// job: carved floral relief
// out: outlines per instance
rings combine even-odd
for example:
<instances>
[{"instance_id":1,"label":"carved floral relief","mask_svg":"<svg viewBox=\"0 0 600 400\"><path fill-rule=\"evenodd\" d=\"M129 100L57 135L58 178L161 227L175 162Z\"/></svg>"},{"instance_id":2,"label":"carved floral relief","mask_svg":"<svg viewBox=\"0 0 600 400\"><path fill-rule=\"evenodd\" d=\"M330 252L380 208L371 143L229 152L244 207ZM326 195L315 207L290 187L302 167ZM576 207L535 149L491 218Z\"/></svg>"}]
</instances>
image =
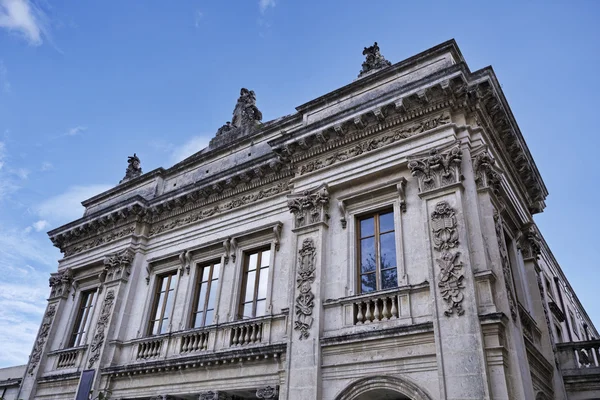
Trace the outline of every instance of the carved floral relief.
<instances>
[{"instance_id":1,"label":"carved floral relief","mask_svg":"<svg viewBox=\"0 0 600 400\"><path fill-rule=\"evenodd\" d=\"M29 374L33 374L41 358L44 345L45 345L54 317L56 313L56 305L50 305L47 310L44 316L40 330L36 339L29 363L28 372Z\"/></svg>"},{"instance_id":2,"label":"carved floral relief","mask_svg":"<svg viewBox=\"0 0 600 400\"><path fill-rule=\"evenodd\" d=\"M105 257L104 262L105 266L100 278L102 282L107 282L123 278L126 279L130 274L130 268L134 257L134 253L131 249L127 249L122 252L110 255Z\"/></svg>"},{"instance_id":3,"label":"carved floral relief","mask_svg":"<svg viewBox=\"0 0 600 400\"><path fill-rule=\"evenodd\" d=\"M325 222L329 216L327 212L327 208L329 203L329 195L326 184L312 191L308 190L298 195L298 194L289 196L288 207L295 217L295 226L296 228L319 222Z\"/></svg>"},{"instance_id":4,"label":"carved floral relief","mask_svg":"<svg viewBox=\"0 0 600 400\"><path fill-rule=\"evenodd\" d=\"M51 273L49 280L49 285L51 288L50 298L65 297L67 296L70 290L73 277L72 270L69 268L56 273Z\"/></svg>"},{"instance_id":5,"label":"carved floral relief","mask_svg":"<svg viewBox=\"0 0 600 400\"><path fill-rule=\"evenodd\" d=\"M299 252L298 264L297 281L298 296L296 297L295 308L296 320L294 325L294 329L300 332L300 339L304 339L309 337L309 331L313 322L312 314L314 306L314 294L312 291L312 284L315 280L315 264L316 248L312 239L308 238L303 241L302 247Z\"/></svg>"},{"instance_id":6,"label":"carved floral relief","mask_svg":"<svg viewBox=\"0 0 600 400\"><path fill-rule=\"evenodd\" d=\"M97 322L93 339L90 348L90 352L91 356L88 362L88 369L92 368L99 359L100 357L101 350L105 340L105 331L110 318L115 297L114 290L111 289L106 293L99 318Z\"/></svg>"},{"instance_id":7,"label":"carved floral relief","mask_svg":"<svg viewBox=\"0 0 600 400\"><path fill-rule=\"evenodd\" d=\"M256 397L260 399L274 399L277 397L278 391L276 387L269 386L265 386L267 387L259 388L256 393Z\"/></svg>"},{"instance_id":8,"label":"carved floral relief","mask_svg":"<svg viewBox=\"0 0 600 400\"><path fill-rule=\"evenodd\" d=\"M512 286L512 273L507 249L504 237L504 231L501 217L495 209L493 216L494 218L496 235L500 254L500 257L507 294L511 316L514 322L517 320L516 302Z\"/></svg>"},{"instance_id":9,"label":"carved floral relief","mask_svg":"<svg viewBox=\"0 0 600 400\"><path fill-rule=\"evenodd\" d=\"M455 312L458 316L465 314L461 304L465 297L463 293L464 285L463 265L459 258L461 253L457 251L454 252L450 250L458 246L457 221L454 210L445 200L437 203L434 210L431 215L431 221L434 245L434 249L440 254L436 261L440 270L438 276L438 285L442 298L446 304L445 316L452 316Z\"/></svg>"}]
</instances>

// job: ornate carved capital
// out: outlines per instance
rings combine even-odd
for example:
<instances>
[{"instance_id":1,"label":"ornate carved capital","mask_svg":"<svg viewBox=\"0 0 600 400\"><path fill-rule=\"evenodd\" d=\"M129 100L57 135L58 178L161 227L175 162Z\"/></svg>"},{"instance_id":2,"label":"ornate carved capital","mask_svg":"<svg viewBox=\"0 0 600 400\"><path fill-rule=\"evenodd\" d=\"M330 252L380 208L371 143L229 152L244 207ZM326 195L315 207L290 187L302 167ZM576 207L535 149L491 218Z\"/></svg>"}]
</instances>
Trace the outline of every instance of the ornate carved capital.
<instances>
[{"instance_id":1,"label":"ornate carved capital","mask_svg":"<svg viewBox=\"0 0 600 400\"><path fill-rule=\"evenodd\" d=\"M441 151L435 148L430 150L428 155L411 157L407 167L411 170L412 175L417 177L420 191L421 193L433 190L449 185L460 182L461 178L461 170L462 152L457 144L456 145L446 151Z\"/></svg>"},{"instance_id":2,"label":"ornate carved capital","mask_svg":"<svg viewBox=\"0 0 600 400\"><path fill-rule=\"evenodd\" d=\"M434 245L434 249L440 253L440 257L435 259L441 271L438 276L438 285L442 298L446 302L447 307L444 313L447 317L455 313L460 316L464 314L462 303L464 296L463 291L464 287L463 283L464 279L462 272L463 264L458 260L461 254L460 252L453 252L449 250L459 245L457 226L457 222L454 209L445 201L437 203L434 210L431 215L431 222Z\"/></svg>"},{"instance_id":3,"label":"ornate carved capital","mask_svg":"<svg viewBox=\"0 0 600 400\"><path fill-rule=\"evenodd\" d=\"M297 228L319 222L326 222L329 217L327 210L329 203L329 195L327 185L324 184L316 189L304 191L302 194L297 194L288 196L288 206L290 210L295 216L295 227Z\"/></svg>"},{"instance_id":4,"label":"ornate carved capital","mask_svg":"<svg viewBox=\"0 0 600 400\"><path fill-rule=\"evenodd\" d=\"M49 285L51 288L50 299L59 298L65 298L68 296L72 282L73 274L70 268L64 270L56 273L51 273L49 280Z\"/></svg>"},{"instance_id":5,"label":"ornate carved capital","mask_svg":"<svg viewBox=\"0 0 600 400\"><path fill-rule=\"evenodd\" d=\"M105 331L110 319L115 298L114 290L111 289L106 293L99 318L96 324L95 333L90 348L90 352L91 356L88 361L88 369L91 369L100 358L102 346L105 340Z\"/></svg>"},{"instance_id":6,"label":"ornate carved capital","mask_svg":"<svg viewBox=\"0 0 600 400\"><path fill-rule=\"evenodd\" d=\"M315 280L315 264L316 248L312 239L308 238L303 241L302 247L299 251L297 279L297 285L298 293L295 306L296 320L294 325L294 329L300 332L300 339L304 339L309 337L309 331L313 322L312 314L314 306L314 294L312 291L312 284Z\"/></svg>"},{"instance_id":7,"label":"ornate carved capital","mask_svg":"<svg viewBox=\"0 0 600 400\"><path fill-rule=\"evenodd\" d=\"M28 368L28 373L32 375L34 372L41 358L42 352L48 336L54 317L56 313L56 305L50 305L47 310L44 316L41 327L35 342L31 355Z\"/></svg>"},{"instance_id":8,"label":"ornate carved capital","mask_svg":"<svg viewBox=\"0 0 600 400\"><path fill-rule=\"evenodd\" d=\"M103 282L108 282L120 279L128 280L130 273L131 264L135 254L131 249L126 249L124 251L110 255L105 256L104 263L105 267L100 276L100 280Z\"/></svg>"},{"instance_id":9,"label":"ornate carved capital","mask_svg":"<svg viewBox=\"0 0 600 400\"><path fill-rule=\"evenodd\" d=\"M263 388L259 388L256 393L256 397L260 399L274 399L277 397L278 393L278 389L275 387L269 386L267 386Z\"/></svg>"},{"instance_id":10,"label":"ornate carved capital","mask_svg":"<svg viewBox=\"0 0 600 400\"><path fill-rule=\"evenodd\" d=\"M474 155L472 159L476 184L478 189L488 188L491 189L494 194L498 195L500 194L501 182L500 175L495 166L496 164L486 147L479 153Z\"/></svg>"},{"instance_id":11,"label":"ornate carved capital","mask_svg":"<svg viewBox=\"0 0 600 400\"><path fill-rule=\"evenodd\" d=\"M522 232L522 236L520 245L523 259L536 259L539 257L541 250L541 239L534 224L532 223L524 228Z\"/></svg>"}]
</instances>

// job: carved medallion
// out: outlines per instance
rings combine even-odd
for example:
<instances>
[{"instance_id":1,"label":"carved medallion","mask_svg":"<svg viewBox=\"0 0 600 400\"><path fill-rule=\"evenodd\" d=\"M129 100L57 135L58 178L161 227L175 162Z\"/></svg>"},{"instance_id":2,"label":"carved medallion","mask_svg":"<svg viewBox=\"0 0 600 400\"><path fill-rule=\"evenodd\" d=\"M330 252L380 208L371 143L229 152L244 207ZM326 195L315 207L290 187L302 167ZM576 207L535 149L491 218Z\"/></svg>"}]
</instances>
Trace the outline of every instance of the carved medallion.
<instances>
[{"instance_id":1,"label":"carved medallion","mask_svg":"<svg viewBox=\"0 0 600 400\"><path fill-rule=\"evenodd\" d=\"M299 252L297 280L297 284L298 294L295 305L296 320L294 325L294 329L300 332L300 339L304 339L309 337L309 331L313 322L312 314L314 306L314 295L312 291L312 284L315 280L315 264L316 249L312 239L308 238L303 241L303 245Z\"/></svg>"},{"instance_id":2,"label":"carved medallion","mask_svg":"<svg viewBox=\"0 0 600 400\"><path fill-rule=\"evenodd\" d=\"M273 399L277 397L278 391L276 387L268 386L267 386L263 388L259 388L256 393L256 397L260 399Z\"/></svg>"}]
</instances>

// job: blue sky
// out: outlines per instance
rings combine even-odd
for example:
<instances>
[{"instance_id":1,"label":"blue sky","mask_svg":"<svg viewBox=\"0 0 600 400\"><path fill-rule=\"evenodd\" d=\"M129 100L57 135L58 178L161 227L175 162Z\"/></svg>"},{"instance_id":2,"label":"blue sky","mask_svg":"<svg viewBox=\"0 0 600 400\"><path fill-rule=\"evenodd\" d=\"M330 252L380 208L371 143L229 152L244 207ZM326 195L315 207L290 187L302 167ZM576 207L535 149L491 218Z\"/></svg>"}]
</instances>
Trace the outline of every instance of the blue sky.
<instances>
[{"instance_id":1,"label":"blue sky","mask_svg":"<svg viewBox=\"0 0 600 400\"><path fill-rule=\"evenodd\" d=\"M296 106L353 81L361 68L363 47L378 41L383 55L394 63L455 37L472 71L492 64L550 193L546 211L535 218L575 290L594 322L600 325L599 277L594 226L600 223L596 205L599 193L597 111L600 107L600 23L600 2L462 2L245 0L241 1L100 1L0 0L0 367L26 362L45 306L48 274L56 268L60 255L44 233L82 215L81 201L116 184L124 175L127 156L137 152L145 171L171 164L204 147L220 125L229 120L241 86L254 90L265 121L294 112Z\"/></svg>"}]
</instances>

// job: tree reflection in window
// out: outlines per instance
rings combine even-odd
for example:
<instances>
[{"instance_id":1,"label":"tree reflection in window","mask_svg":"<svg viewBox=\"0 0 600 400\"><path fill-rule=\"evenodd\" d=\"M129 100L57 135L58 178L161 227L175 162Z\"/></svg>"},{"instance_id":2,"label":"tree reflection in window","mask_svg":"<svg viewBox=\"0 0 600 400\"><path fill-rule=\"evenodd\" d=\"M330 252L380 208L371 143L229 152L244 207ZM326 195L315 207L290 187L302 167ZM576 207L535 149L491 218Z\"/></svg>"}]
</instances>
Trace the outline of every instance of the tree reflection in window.
<instances>
[{"instance_id":1,"label":"tree reflection in window","mask_svg":"<svg viewBox=\"0 0 600 400\"><path fill-rule=\"evenodd\" d=\"M365 217L359 219L359 231L358 235L359 239L359 260L360 292L364 293L396 287L398 286L394 221L394 216L393 211L385 211Z\"/></svg>"}]
</instances>

